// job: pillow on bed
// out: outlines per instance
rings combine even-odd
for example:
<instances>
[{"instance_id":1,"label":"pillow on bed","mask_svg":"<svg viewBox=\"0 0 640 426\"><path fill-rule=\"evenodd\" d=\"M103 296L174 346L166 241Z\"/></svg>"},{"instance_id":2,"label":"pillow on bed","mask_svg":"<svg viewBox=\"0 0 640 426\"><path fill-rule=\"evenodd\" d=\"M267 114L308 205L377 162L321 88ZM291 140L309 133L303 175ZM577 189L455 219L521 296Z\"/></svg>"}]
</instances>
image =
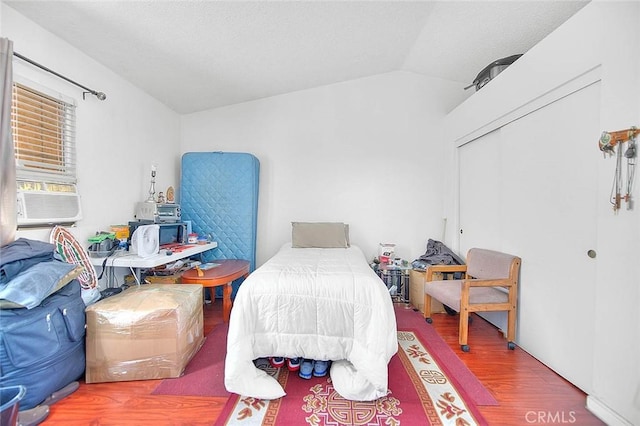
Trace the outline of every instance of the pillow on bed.
<instances>
[{"instance_id":1,"label":"pillow on bed","mask_svg":"<svg viewBox=\"0 0 640 426\"><path fill-rule=\"evenodd\" d=\"M349 225L341 222L292 222L292 248L346 248L350 246L349 237Z\"/></svg>"}]
</instances>

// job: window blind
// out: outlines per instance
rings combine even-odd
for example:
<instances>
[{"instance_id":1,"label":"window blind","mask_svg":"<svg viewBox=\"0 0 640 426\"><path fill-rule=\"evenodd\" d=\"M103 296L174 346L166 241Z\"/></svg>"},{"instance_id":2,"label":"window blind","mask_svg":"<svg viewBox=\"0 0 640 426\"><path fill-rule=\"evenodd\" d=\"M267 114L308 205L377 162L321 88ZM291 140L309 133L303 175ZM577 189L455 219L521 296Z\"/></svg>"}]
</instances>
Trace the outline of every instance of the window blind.
<instances>
[{"instance_id":1,"label":"window blind","mask_svg":"<svg viewBox=\"0 0 640 426\"><path fill-rule=\"evenodd\" d=\"M41 180L51 182L76 183L75 110L75 105L64 100L45 94L34 89L18 83L14 83L12 94L12 127L16 164L16 179Z\"/></svg>"}]
</instances>

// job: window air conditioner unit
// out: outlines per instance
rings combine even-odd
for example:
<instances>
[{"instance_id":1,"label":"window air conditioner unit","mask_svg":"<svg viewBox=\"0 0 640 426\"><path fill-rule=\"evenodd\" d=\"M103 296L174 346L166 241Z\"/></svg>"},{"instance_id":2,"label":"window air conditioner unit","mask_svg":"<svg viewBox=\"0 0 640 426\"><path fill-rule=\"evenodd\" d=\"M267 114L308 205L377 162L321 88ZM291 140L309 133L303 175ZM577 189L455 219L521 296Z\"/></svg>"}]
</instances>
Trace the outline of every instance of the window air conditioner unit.
<instances>
[{"instance_id":1,"label":"window air conditioner unit","mask_svg":"<svg viewBox=\"0 0 640 426\"><path fill-rule=\"evenodd\" d=\"M18 181L17 196L17 226L54 225L52 224L74 223L82 218L80 198L75 184L31 181Z\"/></svg>"}]
</instances>

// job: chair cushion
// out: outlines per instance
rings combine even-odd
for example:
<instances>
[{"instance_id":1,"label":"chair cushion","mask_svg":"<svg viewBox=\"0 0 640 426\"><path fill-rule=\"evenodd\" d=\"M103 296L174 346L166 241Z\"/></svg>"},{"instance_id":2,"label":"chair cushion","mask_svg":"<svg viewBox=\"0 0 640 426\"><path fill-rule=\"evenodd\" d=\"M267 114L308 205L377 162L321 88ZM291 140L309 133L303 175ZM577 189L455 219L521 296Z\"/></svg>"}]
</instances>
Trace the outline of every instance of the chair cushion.
<instances>
[{"instance_id":1,"label":"chair cushion","mask_svg":"<svg viewBox=\"0 0 640 426\"><path fill-rule=\"evenodd\" d=\"M467 274L478 279L492 279L509 278L511 263L516 256L500 252L485 249L473 248L469 250L467 257Z\"/></svg>"},{"instance_id":2,"label":"chair cushion","mask_svg":"<svg viewBox=\"0 0 640 426\"><path fill-rule=\"evenodd\" d=\"M458 312L460 311L461 288L462 280L445 280L443 281L437 281L425 282L424 288L426 294L428 294L445 305ZM487 287L476 287L470 289L470 298L469 302L471 305L477 303L504 303L508 302L508 294L502 291L500 287L495 288Z\"/></svg>"}]
</instances>

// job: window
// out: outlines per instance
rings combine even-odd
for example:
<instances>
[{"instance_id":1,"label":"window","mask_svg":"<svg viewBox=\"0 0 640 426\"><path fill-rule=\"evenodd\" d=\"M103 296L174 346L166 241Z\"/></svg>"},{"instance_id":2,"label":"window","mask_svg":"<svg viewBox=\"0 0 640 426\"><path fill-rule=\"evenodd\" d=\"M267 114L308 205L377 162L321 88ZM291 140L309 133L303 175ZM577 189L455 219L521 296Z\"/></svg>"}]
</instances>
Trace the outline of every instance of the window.
<instances>
[{"instance_id":1,"label":"window","mask_svg":"<svg viewBox=\"0 0 640 426\"><path fill-rule=\"evenodd\" d=\"M16 166L17 202L17 223L19 227L46 226L59 223L72 224L82 218L80 199L76 187L75 103L57 94L50 94L48 89L34 89L35 84L29 83L14 82L12 93L12 107L11 120Z\"/></svg>"},{"instance_id":2,"label":"window","mask_svg":"<svg viewBox=\"0 0 640 426\"><path fill-rule=\"evenodd\" d=\"M12 97L12 126L16 163L16 180L40 181L76 184L75 116L75 104L59 97L51 96L19 83L14 83Z\"/></svg>"}]
</instances>

